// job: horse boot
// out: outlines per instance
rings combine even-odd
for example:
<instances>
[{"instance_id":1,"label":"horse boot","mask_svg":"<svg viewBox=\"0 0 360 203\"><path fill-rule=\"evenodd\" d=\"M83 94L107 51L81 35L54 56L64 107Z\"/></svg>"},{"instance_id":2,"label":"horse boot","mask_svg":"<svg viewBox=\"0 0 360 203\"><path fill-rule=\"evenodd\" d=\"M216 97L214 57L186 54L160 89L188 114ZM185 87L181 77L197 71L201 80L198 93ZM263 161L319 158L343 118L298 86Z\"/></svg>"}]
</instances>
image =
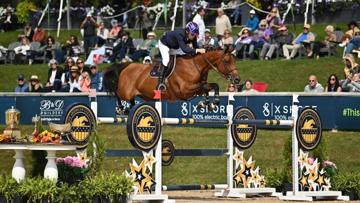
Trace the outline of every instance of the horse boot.
<instances>
[{"instance_id":1,"label":"horse boot","mask_svg":"<svg viewBox=\"0 0 360 203\"><path fill-rule=\"evenodd\" d=\"M165 76L166 71L167 73L167 69L168 67L161 64L160 70L160 74L158 78L158 81L157 90L164 91L166 90L166 87L164 82Z\"/></svg>"}]
</instances>

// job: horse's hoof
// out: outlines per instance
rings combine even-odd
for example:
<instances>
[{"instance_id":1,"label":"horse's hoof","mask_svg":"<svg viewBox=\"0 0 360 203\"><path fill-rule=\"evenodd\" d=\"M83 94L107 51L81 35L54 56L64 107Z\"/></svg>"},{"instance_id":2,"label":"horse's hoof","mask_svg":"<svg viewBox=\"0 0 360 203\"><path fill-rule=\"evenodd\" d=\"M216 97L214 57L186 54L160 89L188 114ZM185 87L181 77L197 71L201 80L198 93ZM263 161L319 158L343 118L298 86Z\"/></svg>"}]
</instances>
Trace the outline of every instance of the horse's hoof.
<instances>
[{"instance_id":1,"label":"horse's hoof","mask_svg":"<svg viewBox=\"0 0 360 203\"><path fill-rule=\"evenodd\" d=\"M200 108L205 108L206 106L205 102L204 101L200 101L197 105L198 110Z\"/></svg>"},{"instance_id":2,"label":"horse's hoof","mask_svg":"<svg viewBox=\"0 0 360 203\"><path fill-rule=\"evenodd\" d=\"M213 104L215 103L210 103L208 106L208 110L211 112L215 109L217 105Z\"/></svg>"},{"instance_id":3,"label":"horse's hoof","mask_svg":"<svg viewBox=\"0 0 360 203\"><path fill-rule=\"evenodd\" d=\"M118 108L117 106L115 111L117 115L124 115L125 112L123 108L119 107Z\"/></svg>"}]
</instances>

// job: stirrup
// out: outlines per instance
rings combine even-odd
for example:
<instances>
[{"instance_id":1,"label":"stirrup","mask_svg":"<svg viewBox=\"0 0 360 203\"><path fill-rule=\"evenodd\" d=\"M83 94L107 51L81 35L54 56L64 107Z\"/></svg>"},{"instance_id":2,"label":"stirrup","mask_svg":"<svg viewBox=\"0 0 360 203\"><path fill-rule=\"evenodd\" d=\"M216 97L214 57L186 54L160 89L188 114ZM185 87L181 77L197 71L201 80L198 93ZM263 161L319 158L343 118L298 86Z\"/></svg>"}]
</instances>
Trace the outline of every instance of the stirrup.
<instances>
[{"instance_id":1,"label":"stirrup","mask_svg":"<svg viewBox=\"0 0 360 203\"><path fill-rule=\"evenodd\" d=\"M166 85L163 83L159 83L157 87L157 90L164 91L166 91Z\"/></svg>"}]
</instances>

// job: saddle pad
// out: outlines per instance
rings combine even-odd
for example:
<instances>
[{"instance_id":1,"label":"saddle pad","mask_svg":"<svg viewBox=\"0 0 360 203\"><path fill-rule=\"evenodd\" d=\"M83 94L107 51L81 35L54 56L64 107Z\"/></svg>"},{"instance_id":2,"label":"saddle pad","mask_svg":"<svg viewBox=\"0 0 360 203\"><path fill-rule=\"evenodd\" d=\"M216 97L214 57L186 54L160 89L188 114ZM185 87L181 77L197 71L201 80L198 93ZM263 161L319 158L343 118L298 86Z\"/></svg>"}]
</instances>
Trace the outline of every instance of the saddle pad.
<instances>
[{"instance_id":1,"label":"saddle pad","mask_svg":"<svg viewBox=\"0 0 360 203\"><path fill-rule=\"evenodd\" d=\"M160 72L161 60L160 61L156 61L153 66L150 72L150 76L154 78L158 78L160 76ZM170 59L167 71L165 74L165 79L170 76L175 68L176 64L176 56L170 56Z\"/></svg>"}]
</instances>

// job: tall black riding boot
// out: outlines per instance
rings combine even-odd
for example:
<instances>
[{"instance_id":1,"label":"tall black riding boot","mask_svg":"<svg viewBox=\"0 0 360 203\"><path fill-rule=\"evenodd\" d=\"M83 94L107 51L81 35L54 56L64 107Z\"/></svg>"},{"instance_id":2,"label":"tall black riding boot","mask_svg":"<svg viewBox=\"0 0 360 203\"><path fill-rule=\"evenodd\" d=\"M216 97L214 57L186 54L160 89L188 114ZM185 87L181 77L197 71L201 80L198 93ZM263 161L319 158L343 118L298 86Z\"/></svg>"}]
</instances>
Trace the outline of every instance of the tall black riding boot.
<instances>
[{"instance_id":1,"label":"tall black riding boot","mask_svg":"<svg viewBox=\"0 0 360 203\"><path fill-rule=\"evenodd\" d=\"M165 82L164 84L165 75L167 71L167 68L169 67L162 65L161 64L160 71L160 76L159 74L157 89L161 91L165 91L166 89Z\"/></svg>"}]
</instances>

